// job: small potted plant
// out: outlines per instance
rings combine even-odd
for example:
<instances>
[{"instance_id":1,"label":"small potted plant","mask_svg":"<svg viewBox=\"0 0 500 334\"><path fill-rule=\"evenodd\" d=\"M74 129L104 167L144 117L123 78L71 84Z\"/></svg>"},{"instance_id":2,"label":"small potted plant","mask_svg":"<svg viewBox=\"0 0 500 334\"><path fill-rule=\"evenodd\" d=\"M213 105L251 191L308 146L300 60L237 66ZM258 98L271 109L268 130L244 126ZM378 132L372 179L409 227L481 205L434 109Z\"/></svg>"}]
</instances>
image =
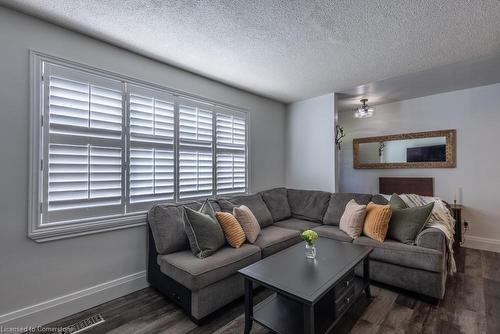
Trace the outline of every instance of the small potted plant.
<instances>
[{"instance_id":1,"label":"small potted plant","mask_svg":"<svg viewBox=\"0 0 500 334\"><path fill-rule=\"evenodd\" d=\"M299 233L302 239L306 242L306 258L310 259L314 259L316 255L316 251L315 244L318 238L318 233L312 230L305 230Z\"/></svg>"}]
</instances>

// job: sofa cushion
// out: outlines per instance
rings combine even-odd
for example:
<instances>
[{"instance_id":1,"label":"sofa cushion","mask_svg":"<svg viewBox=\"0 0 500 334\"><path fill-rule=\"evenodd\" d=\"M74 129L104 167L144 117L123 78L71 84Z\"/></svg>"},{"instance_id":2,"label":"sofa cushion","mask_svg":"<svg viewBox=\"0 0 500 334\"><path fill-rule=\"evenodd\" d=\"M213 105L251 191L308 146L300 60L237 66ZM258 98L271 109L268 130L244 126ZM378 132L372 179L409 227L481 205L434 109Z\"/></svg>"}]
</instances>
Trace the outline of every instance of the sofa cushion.
<instances>
[{"instance_id":1,"label":"sofa cushion","mask_svg":"<svg viewBox=\"0 0 500 334\"><path fill-rule=\"evenodd\" d=\"M445 261L443 255L443 253L437 250L410 245L389 239L386 240L382 243L364 236L355 239L353 243L356 244L374 247L374 251L370 254L370 258L379 261L398 265L413 268L436 272L441 272L445 270Z\"/></svg>"},{"instance_id":2,"label":"sofa cushion","mask_svg":"<svg viewBox=\"0 0 500 334\"><path fill-rule=\"evenodd\" d=\"M247 266L261 259L261 252L260 248L249 244L245 244L238 248L226 247L219 249L216 253L209 257L202 259L197 258L189 251L182 251L164 255L159 255L157 260L163 273L191 290L197 290L235 274L238 270Z\"/></svg>"},{"instance_id":3,"label":"sofa cushion","mask_svg":"<svg viewBox=\"0 0 500 334\"><path fill-rule=\"evenodd\" d=\"M339 225L342 216L345 210L347 203L353 199L360 205L367 205L370 201L373 196L369 194L351 193L332 193L330 199L328 207L326 212L323 218L323 223L327 225Z\"/></svg>"},{"instance_id":4,"label":"sofa cushion","mask_svg":"<svg viewBox=\"0 0 500 334\"><path fill-rule=\"evenodd\" d=\"M259 247L262 251L262 256L263 258L273 254L291 246L301 241L298 231L293 230L279 227L275 226L270 226L263 229L261 235L256 239L255 245Z\"/></svg>"},{"instance_id":5,"label":"sofa cushion","mask_svg":"<svg viewBox=\"0 0 500 334\"><path fill-rule=\"evenodd\" d=\"M244 205L248 207L252 212L256 218L262 228L273 224L273 218L268 208L262 198L260 194L255 194L253 195L238 196L230 198L220 199L218 201L222 211L229 212L233 212L233 208L236 206Z\"/></svg>"},{"instance_id":6,"label":"sofa cushion","mask_svg":"<svg viewBox=\"0 0 500 334\"><path fill-rule=\"evenodd\" d=\"M189 244L187 236L185 232L184 215L183 205L189 207L197 211L201 206L201 204L197 202L185 202L183 203L171 203L156 205L151 208L148 213L148 222L151 228L155 244L156 249L159 254L166 254L178 251L189 249Z\"/></svg>"},{"instance_id":7,"label":"sofa cushion","mask_svg":"<svg viewBox=\"0 0 500 334\"><path fill-rule=\"evenodd\" d=\"M296 218L308 220L321 223L329 202L330 197L330 193L321 191L298 190L288 189L287 191L289 204L291 209L292 216Z\"/></svg>"},{"instance_id":8,"label":"sofa cushion","mask_svg":"<svg viewBox=\"0 0 500 334\"><path fill-rule=\"evenodd\" d=\"M291 217L291 212L290 207L288 201L287 192L286 188L274 188L260 193L269 210L270 211L274 221L275 222Z\"/></svg>"},{"instance_id":9,"label":"sofa cushion","mask_svg":"<svg viewBox=\"0 0 500 334\"><path fill-rule=\"evenodd\" d=\"M388 195L376 194L372 196L371 202L381 205L385 205L389 204L389 201L386 196Z\"/></svg>"},{"instance_id":10,"label":"sofa cushion","mask_svg":"<svg viewBox=\"0 0 500 334\"><path fill-rule=\"evenodd\" d=\"M316 227L312 229L318 233L320 237L324 237L340 241L348 242L352 242L353 239L348 235L344 232L340 230L338 226L335 226L324 225L317 227Z\"/></svg>"},{"instance_id":11,"label":"sofa cushion","mask_svg":"<svg viewBox=\"0 0 500 334\"><path fill-rule=\"evenodd\" d=\"M222 211L222 210L217 200L212 198L213 199L208 199L210 203L210 204L214 210L214 211L218 212Z\"/></svg>"},{"instance_id":12,"label":"sofa cushion","mask_svg":"<svg viewBox=\"0 0 500 334\"><path fill-rule=\"evenodd\" d=\"M294 218L290 218L274 223L273 226L276 226L291 229L299 231L303 230L312 229L315 227L321 226L321 224L315 223L310 221Z\"/></svg>"}]
</instances>

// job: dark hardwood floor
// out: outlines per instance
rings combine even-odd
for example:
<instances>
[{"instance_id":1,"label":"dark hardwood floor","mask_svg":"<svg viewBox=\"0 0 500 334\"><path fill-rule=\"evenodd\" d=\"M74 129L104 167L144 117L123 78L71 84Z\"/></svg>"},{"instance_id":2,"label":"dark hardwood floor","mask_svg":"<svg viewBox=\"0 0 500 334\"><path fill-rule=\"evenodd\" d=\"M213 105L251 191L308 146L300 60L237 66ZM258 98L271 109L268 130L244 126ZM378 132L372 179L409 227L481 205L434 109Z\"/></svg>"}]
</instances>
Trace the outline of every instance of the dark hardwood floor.
<instances>
[{"instance_id":1,"label":"dark hardwood floor","mask_svg":"<svg viewBox=\"0 0 500 334\"><path fill-rule=\"evenodd\" d=\"M500 332L500 253L495 253L463 248L456 251L458 273L448 279L446 297L437 305L431 305L408 294L374 286L372 290L373 297L369 299L363 296L332 332L339 333L482 333L496 334ZM153 289L147 288L49 324L44 327L64 327L97 313L101 314L106 321L102 324L89 329L83 333L163 333L182 334L216 333L220 334L243 333L244 321L242 300L238 300L222 310L201 326L196 325L176 306ZM252 333L269 333L264 327L254 324ZM269 291L261 290L257 294L256 299L261 300L269 295Z\"/></svg>"}]
</instances>

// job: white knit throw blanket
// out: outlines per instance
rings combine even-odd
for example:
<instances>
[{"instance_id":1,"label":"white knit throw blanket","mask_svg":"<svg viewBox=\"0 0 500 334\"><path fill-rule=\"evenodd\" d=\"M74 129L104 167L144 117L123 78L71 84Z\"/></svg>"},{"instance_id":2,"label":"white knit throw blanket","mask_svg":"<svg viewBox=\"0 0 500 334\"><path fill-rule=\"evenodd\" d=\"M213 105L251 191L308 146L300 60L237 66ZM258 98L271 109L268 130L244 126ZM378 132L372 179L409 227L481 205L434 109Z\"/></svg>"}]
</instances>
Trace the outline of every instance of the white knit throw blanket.
<instances>
[{"instance_id":1,"label":"white knit throw blanket","mask_svg":"<svg viewBox=\"0 0 500 334\"><path fill-rule=\"evenodd\" d=\"M452 216L445 203L441 199L434 197L425 197L414 194L402 194L400 196L405 203L410 207L422 206L431 202L434 202L434 206L428 221L424 228L431 227L441 230L446 235L448 250L447 255L448 273L451 275L456 272L456 266L453 253L454 233L455 220Z\"/></svg>"}]
</instances>

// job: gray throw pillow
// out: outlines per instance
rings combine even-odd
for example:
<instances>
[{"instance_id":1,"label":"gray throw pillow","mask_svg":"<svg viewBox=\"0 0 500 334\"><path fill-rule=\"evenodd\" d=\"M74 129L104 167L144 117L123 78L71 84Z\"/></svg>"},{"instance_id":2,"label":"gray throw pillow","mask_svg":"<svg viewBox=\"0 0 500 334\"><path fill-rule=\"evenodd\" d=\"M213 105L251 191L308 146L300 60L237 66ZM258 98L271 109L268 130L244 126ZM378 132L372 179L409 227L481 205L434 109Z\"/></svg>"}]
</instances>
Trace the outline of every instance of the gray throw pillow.
<instances>
[{"instance_id":1,"label":"gray throw pillow","mask_svg":"<svg viewBox=\"0 0 500 334\"><path fill-rule=\"evenodd\" d=\"M193 254L199 258L204 258L210 256L225 244L225 239L223 231L216 218L215 213L208 200L206 200L198 211L196 211L188 207L184 206L185 218L185 229L189 242Z\"/></svg>"},{"instance_id":2,"label":"gray throw pillow","mask_svg":"<svg viewBox=\"0 0 500 334\"><path fill-rule=\"evenodd\" d=\"M408 208L408 206L403 200L400 196L394 193L393 195L392 193L389 203L392 209L401 209Z\"/></svg>"},{"instance_id":3,"label":"gray throw pillow","mask_svg":"<svg viewBox=\"0 0 500 334\"><path fill-rule=\"evenodd\" d=\"M390 220L388 232L388 238L408 244L414 244L416 238L427 222L434 206L434 202L418 207L409 207L401 208L403 202L396 194L391 197L390 205L393 212Z\"/></svg>"},{"instance_id":4,"label":"gray throw pillow","mask_svg":"<svg viewBox=\"0 0 500 334\"><path fill-rule=\"evenodd\" d=\"M285 219L291 217L291 210L288 201L287 192L286 188L274 188L260 193L271 214L274 222L280 221Z\"/></svg>"}]
</instances>

